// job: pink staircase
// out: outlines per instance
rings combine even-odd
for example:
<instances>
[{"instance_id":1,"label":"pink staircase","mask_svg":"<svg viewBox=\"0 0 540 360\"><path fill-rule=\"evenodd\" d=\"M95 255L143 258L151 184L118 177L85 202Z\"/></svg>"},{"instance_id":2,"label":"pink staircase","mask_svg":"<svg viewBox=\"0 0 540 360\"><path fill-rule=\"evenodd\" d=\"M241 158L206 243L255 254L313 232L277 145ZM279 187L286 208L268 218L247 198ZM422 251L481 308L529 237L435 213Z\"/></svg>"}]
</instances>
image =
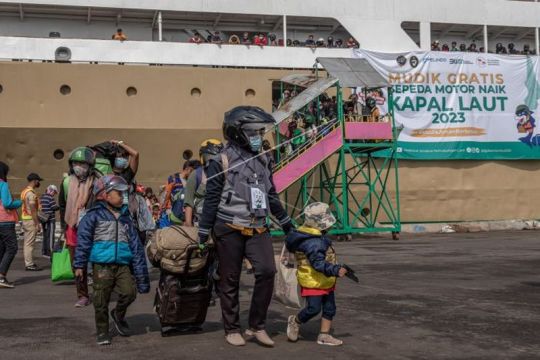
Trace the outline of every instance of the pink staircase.
<instances>
[{"instance_id":1,"label":"pink staircase","mask_svg":"<svg viewBox=\"0 0 540 360\"><path fill-rule=\"evenodd\" d=\"M320 139L314 144L308 147L295 157L280 167L273 175L273 179L278 193L284 191L300 178L341 148L343 141L342 130L341 125L337 127Z\"/></svg>"}]
</instances>

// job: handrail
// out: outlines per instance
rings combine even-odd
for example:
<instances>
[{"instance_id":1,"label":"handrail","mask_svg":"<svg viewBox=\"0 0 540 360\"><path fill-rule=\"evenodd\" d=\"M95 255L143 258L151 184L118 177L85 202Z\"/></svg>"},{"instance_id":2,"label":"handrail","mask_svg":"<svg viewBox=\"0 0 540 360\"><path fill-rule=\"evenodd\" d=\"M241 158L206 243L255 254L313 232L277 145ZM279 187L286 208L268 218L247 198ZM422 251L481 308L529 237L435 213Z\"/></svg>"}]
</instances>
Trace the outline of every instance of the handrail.
<instances>
[{"instance_id":1,"label":"handrail","mask_svg":"<svg viewBox=\"0 0 540 360\"><path fill-rule=\"evenodd\" d=\"M324 127L321 131L317 136L303 144L302 146L293 152L287 157L274 166L273 171L275 172L281 170L285 166L302 154L308 149L314 146L334 130L341 125L339 121L335 121L327 127ZM322 131L327 130L328 128L328 132L322 134Z\"/></svg>"}]
</instances>

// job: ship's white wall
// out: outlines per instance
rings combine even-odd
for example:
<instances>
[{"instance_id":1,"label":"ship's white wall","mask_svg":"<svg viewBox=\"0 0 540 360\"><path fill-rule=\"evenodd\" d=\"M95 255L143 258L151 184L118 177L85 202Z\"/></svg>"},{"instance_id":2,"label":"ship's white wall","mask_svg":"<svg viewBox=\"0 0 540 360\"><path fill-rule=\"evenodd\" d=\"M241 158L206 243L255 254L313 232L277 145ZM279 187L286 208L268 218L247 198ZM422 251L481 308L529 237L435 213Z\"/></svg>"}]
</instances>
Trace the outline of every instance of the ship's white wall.
<instances>
[{"instance_id":1,"label":"ship's white wall","mask_svg":"<svg viewBox=\"0 0 540 360\"><path fill-rule=\"evenodd\" d=\"M54 19L26 19L22 21L17 18L12 18L0 17L0 36L14 36L37 37L47 38L50 32L56 31L61 33L62 38L97 39L110 40L118 27L122 28L128 35L130 40L152 41L152 30L150 24L122 23L117 26L115 22L99 21L92 21L89 25L85 21Z\"/></svg>"},{"instance_id":2,"label":"ship's white wall","mask_svg":"<svg viewBox=\"0 0 540 360\"><path fill-rule=\"evenodd\" d=\"M187 43L136 41L128 41L65 39L42 39L19 37L0 37L0 59L55 60L55 51L59 46L67 47L72 51L72 62L92 62L193 65L249 67L302 68L311 68L314 64L317 57L352 57L352 49L343 49L275 47L268 47L236 45L193 44Z\"/></svg>"},{"instance_id":3,"label":"ship's white wall","mask_svg":"<svg viewBox=\"0 0 540 360\"><path fill-rule=\"evenodd\" d=\"M248 0L225 1L219 0L185 0L181 1L165 0L69 0L21 0L21 4L48 4L90 7L125 8L156 10L185 11L225 13L241 13L248 14L334 17L367 49L385 51L404 51L417 48L416 44L405 34L400 25L403 21L412 21L469 24L482 24L508 26L540 27L540 7L538 3L502 0L352 0L343 0L331 2L324 0L260 0L256 1ZM0 0L1 3L10 1Z\"/></svg>"}]
</instances>

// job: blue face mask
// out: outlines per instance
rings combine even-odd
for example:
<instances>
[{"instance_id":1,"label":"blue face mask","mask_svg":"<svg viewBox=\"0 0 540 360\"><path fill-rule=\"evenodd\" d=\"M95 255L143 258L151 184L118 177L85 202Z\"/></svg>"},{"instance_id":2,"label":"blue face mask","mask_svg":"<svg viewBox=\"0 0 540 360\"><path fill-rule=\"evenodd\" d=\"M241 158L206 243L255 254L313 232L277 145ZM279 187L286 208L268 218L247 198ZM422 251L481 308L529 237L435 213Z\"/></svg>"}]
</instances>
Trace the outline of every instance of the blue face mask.
<instances>
[{"instance_id":1,"label":"blue face mask","mask_svg":"<svg viewBox=\"0 0 540 360\"><path fill-rule=\"evenodd\" d=\"M262 146L262 136L258 135L257 136L253 136L249 137L249 143L251 151L255 152L259 152Z\"/></svg>"},{"instance_id":2,"label":"blue face mask","mask_svg":"<svg viewBox=\"0 0 540 360\"><path fill-rule=\"evenodd\" d=\"M123 205L128 205L129 201L128 192L126 191L124 191L122 195L123 195Z\"/></svg>"},{"instance_id":3,"label":"blue face mask","mask_svg":"<svg viewBox=\"0 0 540 360\"><path fill-rule=\"evenodd\" d=\"M115 168L124 170L125 169L128 167L129 163L128 159L126 158L115 158L114 165Z\"/></svg>"}]
</instances>

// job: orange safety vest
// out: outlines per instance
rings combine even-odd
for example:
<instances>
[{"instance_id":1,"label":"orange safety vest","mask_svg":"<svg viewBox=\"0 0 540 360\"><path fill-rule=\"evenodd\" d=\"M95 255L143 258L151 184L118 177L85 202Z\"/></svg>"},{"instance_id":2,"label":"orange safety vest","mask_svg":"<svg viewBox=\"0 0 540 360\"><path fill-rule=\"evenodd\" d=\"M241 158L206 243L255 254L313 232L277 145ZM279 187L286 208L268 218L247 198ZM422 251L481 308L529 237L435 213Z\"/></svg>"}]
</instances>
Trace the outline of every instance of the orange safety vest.
<instances>
[{"instance_id":1,"label":"orange safety vest","mask_svg":"<svg viewBox=\"0 0 540 360\"><path fill-rule=\"evenodd\" d=\"M27 202L26 199L27 195L29 192L33 192L36 197L36 212L38 208L39 210L39 199L35 193L34 189L30 187L28 187L23 190L21 194L22 208L22 217L21 215L22 220L33 220L32 215L27 206Z\"/></svg>"}]
</instances>

